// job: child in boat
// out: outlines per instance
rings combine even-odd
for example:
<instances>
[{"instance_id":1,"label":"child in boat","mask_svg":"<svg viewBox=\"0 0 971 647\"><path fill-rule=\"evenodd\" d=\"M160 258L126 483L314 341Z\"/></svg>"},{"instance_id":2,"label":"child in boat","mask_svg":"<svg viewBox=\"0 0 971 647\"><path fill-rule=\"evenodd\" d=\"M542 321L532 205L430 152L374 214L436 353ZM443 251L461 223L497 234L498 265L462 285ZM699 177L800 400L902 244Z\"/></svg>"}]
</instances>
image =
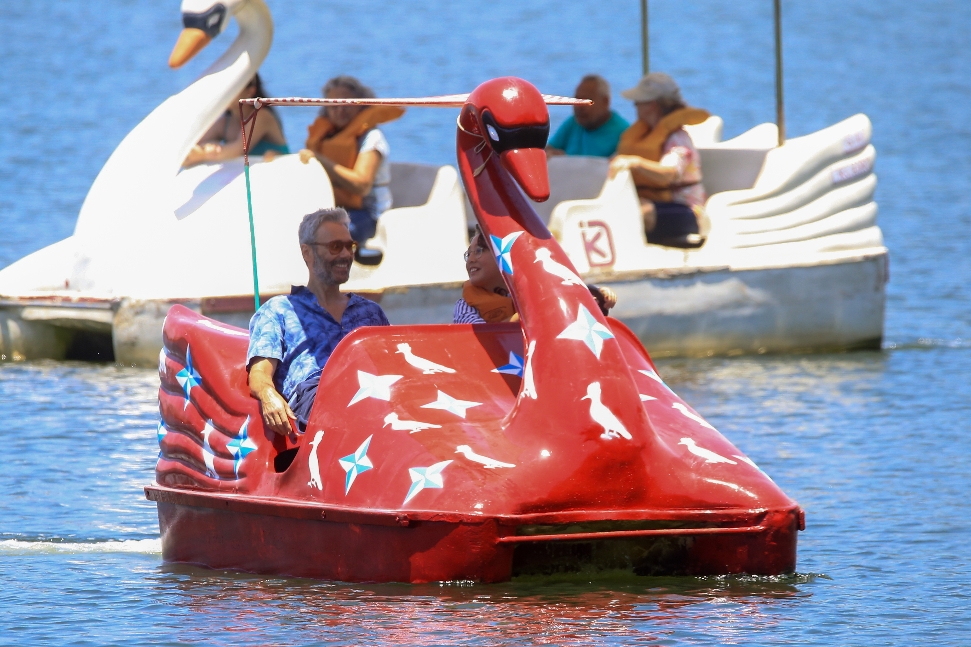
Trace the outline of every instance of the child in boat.
<instances>
[{"instance_id":1,"label":"child in boat","mask_svg":"<svg viewBox=\"0 0 971 647\"><path fill-rule=\"evenodd\" d=\"M240 109L239 100L267 96L257 73L192 149L182 165L186 167L201 163L223 161L243 156L243 144L240 123ZM281 122L273 107L269 106L264 111L265 118L257 120L249 142L249 156L264 156L264 161L268 161L277 155L289 153ZM251 108L245 107L247 117Z\"/></svg>"},{"instance_id":2,"label":"child in boat","mask_svg":"<svg viewBox=\"0 0 971 647\"><path fill-rule=\"evenodd\" d=\"M300 159L306 164L315 157L324 168L332 182L336 205L346 209L351 219L350 231L353 239L361 245L375 234L377 219L393 205L390 188L391 175L389 159L390 148L386 138L376 125L399 119L405 112L401 107L389 106L333 105L322 108L319 116L308 129L306 148L300 152ZM323 89L324 98L332 99L374 98L374 92L352 76L339 76L328 80Z\"/></svg>"},{"instance_id":3,"label":"child in boat","mask_svg":"<svg viewBox=\"0 0 971 647\"><path fill-rule=\"evenodd\" d=\"M453 313L453 323L494 323L518 321L518 315L495 259L488 247L486 240L480 229L476 227L475 233L464 256L469 279L463 286L463 296L456 302ZM616 305L617 296L610 288L587 285L605 316Z\"/></svg>"}]
</instances>

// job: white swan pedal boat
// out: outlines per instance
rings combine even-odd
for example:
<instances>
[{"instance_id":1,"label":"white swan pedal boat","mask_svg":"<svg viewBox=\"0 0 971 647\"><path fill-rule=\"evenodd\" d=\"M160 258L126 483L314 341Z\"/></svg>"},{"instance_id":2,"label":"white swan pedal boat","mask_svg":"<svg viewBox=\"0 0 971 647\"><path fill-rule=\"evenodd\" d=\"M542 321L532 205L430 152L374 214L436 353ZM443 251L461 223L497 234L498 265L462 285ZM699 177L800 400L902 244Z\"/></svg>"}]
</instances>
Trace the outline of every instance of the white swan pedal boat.
<instances>
[{"instance_id":1,"label":"white swan pedal boat","mask_svg":"<svg viewBox=\"0 0 971 647\"><path fill-rule=\"evenodd\" d=\"M608 180L605 159L562 156L549 161L551 199L536 208L585 280L612 287L621 299L612 314L628 325L655 356L832 350L880 347L889 259L876 218L870 120L859 114L824 130L777 145L775 125L763 124L729 141L720 141L722 123L718 116L690 129L702 157L711 228L705 245L692 251L646 244L633 185L628 171ZM183 0L184 22L206 26L199 48L236 18L240 28L236 41L197 81L159 106L124 139L101 170L83 203L73 235L0 269L0 360L43 358L113 359L124 364L155 365L162 346L162 325L169 308L176 302L217 320L244 326L253 310L251 255L242 160L180 169L187 152L259 68L272 42L272 21L264 0ZM346 288L379 301L393 323L448 323L466 277L462 255L468 244L468 205L455 167L393 163L391 187L395 208L383 214L368 246L383 253L378 266L355 265ZM266 164L257 157L250 168L261 297L284 293L306 278L295 235L303 214L335 203L324 168L289 154Z\"/></svg>"}]
</instances>

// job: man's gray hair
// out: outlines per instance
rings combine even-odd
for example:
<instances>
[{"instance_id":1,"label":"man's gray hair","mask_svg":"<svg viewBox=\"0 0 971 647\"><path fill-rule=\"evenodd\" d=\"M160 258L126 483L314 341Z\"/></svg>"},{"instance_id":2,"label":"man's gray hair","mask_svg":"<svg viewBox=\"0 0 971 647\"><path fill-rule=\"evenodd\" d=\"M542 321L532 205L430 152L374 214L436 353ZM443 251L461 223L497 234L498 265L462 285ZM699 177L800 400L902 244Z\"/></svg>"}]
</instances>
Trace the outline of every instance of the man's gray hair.
<instances>
[{"instance_id":1,"label":"man's gray hair","mask_svg":"<svg viewBox=\"0 0 971 647\"><path fill-rule=\"evenodd\" d=\"M372 89L360 82L357 78L347 75L342 75L329 79L323 87L322 92L324 98L332 90L338 87L344 88L351 93L353 98L374 98L375 94Z\"/></svg>"},{"instance_id":2,"label":"man's gray hair","mask_svg":"<svg viewBox=\"0 0 971 647\"><path fill-rule=\"evenodd\" d=\"M321 225L326 222L334 222L349 228L350 219L345 209L338 207L333 208L321 209L309 214L305 215L300 224L298 232L299 243L309 245L316 242L316 232Z\"/></svg>"},{"instance_id":3,"label":"man's gray hair","mask_svg":"<svg viewBox=\"0 0 971 647\"><path fill-rule=\"evenodd\" d=\"M583 77L578 85L585 83L595 83L598 91L601 95L601 96L609 98L611 95L611 89L607 80L599 74L588 74Z\"/></svg>"}]
</instances>

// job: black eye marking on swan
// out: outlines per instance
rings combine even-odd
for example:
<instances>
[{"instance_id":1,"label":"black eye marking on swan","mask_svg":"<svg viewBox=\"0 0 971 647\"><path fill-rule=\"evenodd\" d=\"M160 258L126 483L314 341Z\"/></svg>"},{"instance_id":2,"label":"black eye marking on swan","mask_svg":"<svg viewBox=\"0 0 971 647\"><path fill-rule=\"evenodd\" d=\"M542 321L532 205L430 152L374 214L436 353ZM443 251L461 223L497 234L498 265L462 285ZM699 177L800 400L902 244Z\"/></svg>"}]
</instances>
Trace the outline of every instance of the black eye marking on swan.
<instances>
[{"instance_id":1,"label":"black eye marking on swan","mask_svg":"<svg viewBox=\"0 0 971 647\"><path fill-rule=\"evenodd\" d=\"M509 150L528 148L545 148L549 135L549 123L510 128L499 125L489 110L483 110L482 115L482 121L492 141L492 149L499 153Z\"/></svg>"},{"instance_id":2,"label":"black eye marking on swan","mask_svg":"<svg viewBox=\"0 0 971 647\"><path fill-rule=\"evenodd\" d=\"M194 28L202 31L211 38L215 38L220 33L227 11L225 5L218 3L208 10L201 13L182 13L183 25L186 28Z\"/></svg>"}]
</instances>

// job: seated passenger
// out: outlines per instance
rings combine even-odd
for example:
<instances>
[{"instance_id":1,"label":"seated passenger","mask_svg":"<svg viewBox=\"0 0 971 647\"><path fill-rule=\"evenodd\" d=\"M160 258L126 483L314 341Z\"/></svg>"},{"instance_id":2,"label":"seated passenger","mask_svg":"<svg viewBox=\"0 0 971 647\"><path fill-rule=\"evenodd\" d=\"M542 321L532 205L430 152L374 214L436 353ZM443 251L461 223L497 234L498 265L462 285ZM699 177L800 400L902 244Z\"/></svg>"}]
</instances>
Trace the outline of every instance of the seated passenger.
<instances>
[{"instance_id":1,"label":"seated passenger","mask_svg":"<svg viewBox=\"0 0 971 647\"><path fill-rule=\"evenodd\" d=\"M566 120L549 140L546 150L548 157L560 155L580 155L606 157L614 155L621 135L629 125L626 120L610 108L610 86L604 78L595 74L589 74L581 80L574 93L575 98L593 100L593 105L577 105L573 107L574 115Z\"/></svg>"},{"instance_id":2,"label":"seated passenger","mask_svg":"<svg viewBox=\"0 0 971 647\"><path fill-rule=\"evenodd\" d=\"M638 85L620 94L636 103L638 120L622 134L618 147L618 154L610 163L610 177L623 169L630 169L640 199L645 231L649 243L681 247L699 247L703 242L702 225L707 225L704 206L707 197L703 186L700 156L684 126L703 123L709 115L705 110L686 107L676 82L667 74L656 72L643 76Z\"/></svg>"},{"instance_id":3,"label":"seated passenger","mask_svg":"<svg viewBox=\"0 0 971 647\"><path fill-rule=\"evenodd\" d=\"M205 162L223 161L243 156L243 144L241 132L239 100L267 96L258 73L229 105L224 113L216 121L191 150L183 164L186 167ZM268 161L277 155L289 153L281 122L273 107L267 106L257 120L249 142L249 156L264 156L264 160ZM247 107L246 117L251 109Z\"/></svg>"},{"instance_id":4,"label":"seated passenger","mask_svg":"<svg viewBox=\"0 0 971 647\"><path fill-rule=\"evenodd\" d=\"M476 231L464 256L469 279L463 286L463 296L456 302L453 313L453 323L496 323L518 321L518 314L495 259L480 229L476 227ZM611 289L588 285L589 289L597 301L602 313L606 316L608 311L617 303L617 296Z\"/></svg>"},{"instance_id":5,"label":"seated passenger","mask_svg":"<svg viewBox=\"0 0 971 647\"><path fill-rule=\"evenodd\" d=\"M319 210L304 217L299 227L299 238L301 253L309 271L308 286L294 286L290 295L273 297L260 307L249 322L250 338L247 359L251 395L260 401L264 425L275 432L285 435L292 433L290 420L295 419L301 432L305 430L323 367L338 343L351 331L362 326L390 325L379 305L357 295L340 293L339 286L348 280L356 243L350 238L348 214L341 208Z\"/></svg>"},{"instance_id":6,"label":"seated passenger","mask_svg":"<svg viewBox=\"0 0 971 647\"><path fill-rule=\"evenodd\" d=\"M378 217L392 206L390 184L389 143L376 125L399 119L405 113L402 108L391 106L368 106L340 105L323 107L318 118L309 126L306 147L300 154L305 164L315 156L323 166L332 182L336 205L346 209L351 219L350 231L353 239L362 244L374 235ZM339 76L329 80L323 88L324 98L374 98L374 92L352 76Z\"/></svg>"}]
</instances>

